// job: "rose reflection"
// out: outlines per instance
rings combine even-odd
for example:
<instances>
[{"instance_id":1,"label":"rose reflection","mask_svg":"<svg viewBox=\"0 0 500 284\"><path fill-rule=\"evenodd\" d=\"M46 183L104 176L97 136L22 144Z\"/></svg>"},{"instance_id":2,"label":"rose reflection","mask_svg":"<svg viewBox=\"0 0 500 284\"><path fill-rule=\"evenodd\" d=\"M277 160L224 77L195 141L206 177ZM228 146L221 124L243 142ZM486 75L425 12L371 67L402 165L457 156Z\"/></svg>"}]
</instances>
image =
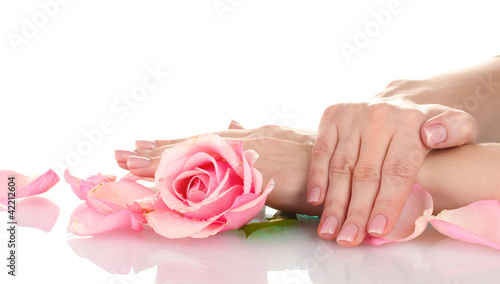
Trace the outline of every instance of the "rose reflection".
<instances>
[{"instance_id":1,"label":"rose reflection","mask_svg":"<svg viewBox=\"0 0 500 284\"><path fill-rule=\"evenodd\" d=\"M87 238L76 238L68 240L68 243L79 256L90 260L100 267L113 274L128 274L132 269L136 273L157 266L156 283L191 283L248 283L266 283L266 271L259 255L251 246L245 245L246 241L241 233L228 232L204 239L167 239L158 235L149 227L145 227L143 231L137 232L128 229L124 229Z\"/></svg>"},{"instance_id":2,"label":"rose reflection","mask_svg":"<svg viewBox=\"0 0 500 284\"><path fill-rule=\"evenodd\" d=\"M157 266L156 283L268 283L267 275L269 271L280 272L280 283L383 283L431 283L453 280L467 280L472 274L480 283L495 283L493 275L500 267L500 256L497 251L487 247L451 240L430 227L419 237L409 242L387 244L380 246L364 244L355 248L341 248L334 242L321 241L316 235L317 221L301 221L299 225L258 232L247 240L240 232L227 232L205 239L166 239L154 233L147 225L144 231L138 232L127 229L95 236L90 238L76 238L68 240L68 243L78 255L88 259L107 271L116 274L128 274L132 269L136 273Z\"/></svg>"},{"instance_id":3,"label":"rose reflection","mask_svg":"<svg viewBox=\"0 0 500 284\"><path fill-rule=\"evenodd\" d=\"M57 220L61 209L53 202L45 198L37 196L20 199L21 200L16 200L15 216L18 226L23 227L29 227L39 229L45 232L50 232ZM7 211L8 206L0 205L0 212Z\"/></svg>"}]
</instances>

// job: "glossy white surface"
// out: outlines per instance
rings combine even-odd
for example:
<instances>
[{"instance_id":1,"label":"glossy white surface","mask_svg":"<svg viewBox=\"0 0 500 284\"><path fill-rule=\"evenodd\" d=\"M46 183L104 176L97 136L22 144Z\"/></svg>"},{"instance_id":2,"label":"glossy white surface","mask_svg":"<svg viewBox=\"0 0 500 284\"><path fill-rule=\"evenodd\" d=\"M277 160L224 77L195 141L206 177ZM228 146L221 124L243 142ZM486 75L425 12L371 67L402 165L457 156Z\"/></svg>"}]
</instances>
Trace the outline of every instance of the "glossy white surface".
<instances>
[{"instance_id":1,"label":"glossy white surface","mask_svg":"<svg viewBox=\"0 0 500 284\"><path fill-rule=\"evenodd\" d=\"M278 229L270 229L258 232L246 239L242 232L235 231L223 233L206 239L184 239L172 240L161 237L147 227L141 233L126 229L91 237L79 237L68 234L65 229L68 222L68 215L80 201L73 196L68 185L62 182L49 192L39 197L28 198L18 204L18 233L17 278L6 277L4 269L1 277L11 283L106 283L114 284L143 283L345 283L497 283L500 276L500 253L490 248L449 239L429 227L423 235L412 241L374 246L364 244L355 248L341 248L336 243L320 240L316 234L317 220L302 220L297 224ZM3 221L8 217L3 211L0 216ZM274 211L267 209L267 216ZM264 212L256 219L263 219ZM6 254L2 245L2 256ZM2 234L2 244L6 241Z\"/></svg>"},{"instance_id":2,"label":"glossy white surface","mask_svg":"<svg viewBox=\"0 0 500 284\"><path fill-rule=\"evenodd\" d=\"M332 103L365 100L381 91L392 80L403 78L415 79L474 64L500 53L498 1L399 1L400 8L348 61L340 47L343 42L353 45L359 29L369 28L377 15L395 0L362 1L252 1L248 0L172 1L157 0L145 1L72 1L49 8L42 4L55 1L35 1L1 1L0 6L0 114L0 168L35 176L53 167L62 178L61 168L70 168L74 176L85 177L98 172L123 176L125 172L117 167L113 158L115 149L132 149L136 139L171 139L224 129L232 118L249 128L271 123L300 128L316 129L323 110ZM7 213L0 211L0 283L93 283L102 284L151 283L481 283L500 283L500 252L481 246L451 240L430 229L414 241L377 247L366 245L348 249L320 240L315 233L317 222L302 222L296 227L260 233L246 240L242 233L230 232L206 239L167 240L159 237L147 229L139 233L128 230L87 238L72 237L65 230L72 211L81 201L74 196L63 180L42 197L20 201L18 214L24 224L18 231L18 278L7 277L6 270ZM143 84L152 67L168 74L144 97L138 95L130 102L131 92ZM233 3L221 19L213 4ZM16 46L11 40L13 35L23 36L23 30L28 36ZM102 136L91 134L102 128L102 121L110 122ZM38 21L40 27L29 31L26 22ZM46 22L42 22L44 9L53 9Z\"/></svg>"}]
</instances>

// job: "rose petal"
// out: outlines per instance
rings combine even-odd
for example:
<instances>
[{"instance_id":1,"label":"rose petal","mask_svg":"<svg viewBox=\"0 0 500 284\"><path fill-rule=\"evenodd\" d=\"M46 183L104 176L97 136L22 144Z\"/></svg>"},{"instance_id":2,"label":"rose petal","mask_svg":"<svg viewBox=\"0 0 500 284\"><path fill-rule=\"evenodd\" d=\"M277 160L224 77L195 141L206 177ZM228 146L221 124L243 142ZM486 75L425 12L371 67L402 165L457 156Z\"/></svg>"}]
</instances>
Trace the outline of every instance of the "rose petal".
<instances>
[{"instance_id":1,"label":"rose petal","mask_svg":"<svg viewBox=\"0 0 500 284\"><path fill-rule=\"evenodd\" d=\"M149 225L154 229L156 233L168 238L179 238L190 237L197 234L221 216L215 216L214 218L205 220L198 220L189 218L181 215L181 214L170 209L165 205L160 204L153 211L144 214Z\"/></svg>"},{"instance_id":2,"label":"rose petal","mask_svg":"<svg viewBox=\"0 0 500 284\"><path fill-rule=\"evenodd\" d=\"M433 208L432 196L425 190L417 184L414 184L403 208L400 216L392 231L389 234L382 238L375 237L368 235L363 242L374 245L378 245L391 242L404 242L415 238L421 234L426 228L432 214Z\"/></svg>"},{"instance_id":3,"label":"rose petal","mask_svg":"<svg viewBox=\"0 0 500 284\"><path fill-rule=\"evenodd\" d=\"M27 176L14 171L0 170L0 183L1 181L0 190L1 194L0 199L0 203L4 204L8 204L8 177L15 177L14 183L15 183L16 194L15 197L16 199L40 194L46 192L56 184L60 180L58 176L53 170L49 170L40 176Z\"/></svg>"},{"instance_id":4,"label":"rose petal","mask_svg":"<svg viewBox=\"0 0 500 284\"><path fill-rule=\"evenodd\" d=\"M175 166L171 169L174 162L180 159L184 159L185 161L195 154L201 152L207 153L216 160L223 159L233 168L240 177L243 177L243 170L241 166L242 157L234 150L233 145L241 145L241 141L233 140L227 140L215 134L209 133L189 138L180 143L175 146L163 151L162 158L155 174L155 179L157 183L159 179L170 176L169 172L180 172L181 167ZM157 184L158 188L162 191L162 187Z\"/></svg>"},{"instance_id":5,"label":"rose petal","mask_svg":"<svg viewBox=\"0 0 500 284\"><path fill-rule=\"evenodd\" d=\"M71 175L67 168L64 173L64 177L67 183L71 185L72 190L76 196L83 200L87 200L87 192L92 189L98 185L102 183L114 182L116 179L116 177L111 175L105 175L99 174L90 176L88 179L81 179Z\"/></svg>"},{"instance_id":6,"label":"rose petal","mask_svg":"<svg viewBox=\"0 0 500 284\"><path fill-rule=\"evenodd\" d=\"M436 216L431 218L430 222L434 228L443 234L451 238L467 242L481 244L495 249L500 250L500 200L482 200L454 210L444 210Z\"/></svg>"},{"instance_id":7,"label":"rose petal","mask_svg":"<svg viewBox=\"0 0 500 284\"><path fill-rule=\"evenodd\" d=\"M217 215L223 214L231 208L237 198L243 194L243 187L240 185L234 185L231 189L226 191L219 195L217 199L212 202L202 206L198 210L186 212L183 214L187 217L195 219L204 220L211 218Z\"/></svg>"},{"instance_id":8,"label":"rose petal","mask_svg":"<svg viewBox=\"0 0 500 284\"><path fill-rule=\"evenodd\" d=\"M89 206L93 207L104 213L110 213L114 211L118 211L126 208L126 204L132 201L156 194L154 191L136 182L128 180L121 180L117 182L110 182L101 184L90 190L87 194Z\"/></svg>"},{"instance_id":9,"label":"rose petal","mask_svg":"<svg viewBox=\"0 0 500 284\"><path fill-rule=\"evenodd\" d=\"M74 210L70 218L70 222L67 228L68 231L76 235L85 236L93 235L102 233L122 228L130 227L136 231L141 231L143 228L142 224L135 219L130 212L126 209L108 214L100 212L93 208L88 207L87 203L83 203Z\"/></svg>"},{"instance_id":10,"label":"rose petal","mask_svg":"<svg viewBox=\"0 0 500 284\"><path fill-rule=\"evenodd\" d=\"M215 221L209 225L201 230L197 233L191 236L193 238L206 238L210 236L214 235L220 232L226 226L226 222L216 221Z\"/></svg>"},{"instance_id":11,"label":"rose petal","mask_svg":"<svg viewBox=\"0 0 500 284\"><path fill-rule=\"evenodd\" d=\"M270 180L266 188L263 193L259 195L252 193L245 194L237 197L231 209L224 215L227 223L225 227L220 231L222 232L230 230L238 229L253 219L260 211L264 205L267 197L270 192L274 189L274 181Z\"/></svg>"}]
</instances>

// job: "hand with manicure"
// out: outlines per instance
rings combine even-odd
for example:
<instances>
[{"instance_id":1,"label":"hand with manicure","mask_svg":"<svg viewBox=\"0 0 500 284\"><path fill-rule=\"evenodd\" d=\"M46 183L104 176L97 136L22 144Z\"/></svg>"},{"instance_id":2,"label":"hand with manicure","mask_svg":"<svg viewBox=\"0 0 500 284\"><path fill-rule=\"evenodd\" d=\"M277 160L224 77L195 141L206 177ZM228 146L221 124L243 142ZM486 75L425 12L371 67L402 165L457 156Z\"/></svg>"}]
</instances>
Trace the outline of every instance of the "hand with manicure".
<instances>
[{"instance_id":1,"label":"hand with manicure","mask_svg":"<svg viewBox=\"0 0 500 284\"><path fill-rule=\"evenodd\" d=\"M368 234L380 238L391 232L399 216L425 157L433 149L453 147L476 142L478 135L477 123L471 115L461 110L434 104L418 104L401 97L390 98L379 95L370 101L361 103L344 103L330 106L325 111L320 122L315 143L312 152L307 197L308 203L315 206L324 205L321 221L317 231L320 237L327 240L335 239L340 246L351 247L359 245ZM400 93L401 85L397 82L388 86L388 91L393 92L396 84Z\"/></svg>"}]
</instances>

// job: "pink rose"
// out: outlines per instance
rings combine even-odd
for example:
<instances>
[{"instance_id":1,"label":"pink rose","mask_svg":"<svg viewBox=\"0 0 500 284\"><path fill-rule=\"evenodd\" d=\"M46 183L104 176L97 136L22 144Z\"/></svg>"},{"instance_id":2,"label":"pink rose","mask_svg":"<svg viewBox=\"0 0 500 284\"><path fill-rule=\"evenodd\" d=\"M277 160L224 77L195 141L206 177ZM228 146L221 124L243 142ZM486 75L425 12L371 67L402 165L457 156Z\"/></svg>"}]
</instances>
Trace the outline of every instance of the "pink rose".
<instances>
[{"instance_id":1,"label":"pink rose","mask_svg":"<svg viewBox=\"0 0 500 284\"><path fill-rule=\"evenodd\" d=\"M159 193L152 197L137 201L128 208L132 211L137 211L140 205L143 214L149 225L159 234L169 238L181 238L185 237L202 238L221 232L240 228L255 217L264 205L267 196L275 186L272 179L262 193L262 174L252 166L258 156L256 152L252 150L243 151L242 141L224 139L215 134L205 134L190 138L175 146L164 151L155 175L155 180Z\"/></svg>"}]
</instances>

